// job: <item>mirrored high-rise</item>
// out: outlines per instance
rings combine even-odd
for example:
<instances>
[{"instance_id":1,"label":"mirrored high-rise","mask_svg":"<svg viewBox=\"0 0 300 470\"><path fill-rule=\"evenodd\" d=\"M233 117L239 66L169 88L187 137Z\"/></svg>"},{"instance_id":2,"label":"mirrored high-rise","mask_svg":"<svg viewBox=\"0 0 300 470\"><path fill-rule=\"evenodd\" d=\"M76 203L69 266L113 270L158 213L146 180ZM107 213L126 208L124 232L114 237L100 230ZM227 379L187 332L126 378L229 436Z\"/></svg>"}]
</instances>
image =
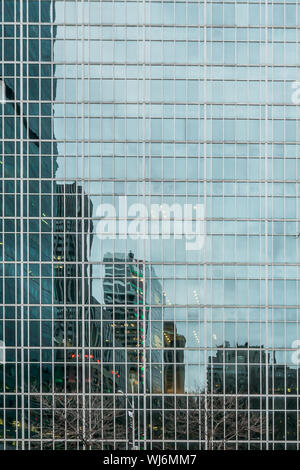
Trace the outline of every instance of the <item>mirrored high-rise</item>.
<instances>
[{"instance_id":1,"label":"mirrored high-rise","mask_svg":"<svg viewBox=\"0 0 300 470\"><path fill-rule=\"evenodd\" d=\"M57 148L53 132L53 103L56 91L55 66L53 62L53 43L57 29L53 21L53 3L49 1L38 2L17 0L13 1L3 0L0 7L1 23L1 231L1 311L0 332L4 353L0 368L1 378L0 385L1 395L0 418L0 447L5 449L28 448L30 439L35 434L34 425L30 415L31 401L29 393L34 389L50 389L52 381L52 344L53 285L52 268L53 226L55 182L54 176L57 169Z\"/></svg>"}]
</instances>

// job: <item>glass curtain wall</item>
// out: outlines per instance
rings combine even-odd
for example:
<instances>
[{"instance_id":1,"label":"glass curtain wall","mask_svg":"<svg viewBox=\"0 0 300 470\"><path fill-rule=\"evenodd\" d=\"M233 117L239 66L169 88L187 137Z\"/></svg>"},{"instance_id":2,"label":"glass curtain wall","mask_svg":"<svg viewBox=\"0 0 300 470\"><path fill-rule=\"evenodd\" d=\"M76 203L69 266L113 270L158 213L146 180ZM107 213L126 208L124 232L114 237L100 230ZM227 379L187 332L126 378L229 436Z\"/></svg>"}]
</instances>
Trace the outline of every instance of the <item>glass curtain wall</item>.
<instances>
[{"instance_id":1,"label":"glass curtain wall","mask_svg":"<svg viewBox=\"0 0 300 470\"><path fill-rule=\"evenodd\" d=\"M299 36L300 8L294 1L46 0L1 0L0 5L1 24L0 103L1 120L0 345L0 448L7 449L297 449L299 445L299 308L299 209L298 200Z\"/></svg>"}]
</instances>

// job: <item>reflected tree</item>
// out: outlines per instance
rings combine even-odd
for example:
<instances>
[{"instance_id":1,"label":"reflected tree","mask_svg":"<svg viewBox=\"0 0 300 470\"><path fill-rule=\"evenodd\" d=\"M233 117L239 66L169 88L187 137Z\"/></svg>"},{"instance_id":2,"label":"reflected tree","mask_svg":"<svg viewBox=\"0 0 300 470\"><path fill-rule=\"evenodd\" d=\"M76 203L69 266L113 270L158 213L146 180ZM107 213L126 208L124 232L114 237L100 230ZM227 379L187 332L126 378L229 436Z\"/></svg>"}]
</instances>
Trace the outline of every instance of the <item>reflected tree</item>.
<instances>
[{"instance_id":1,"label":"reflected tree","mask_svg":"<svg viewBox=\"0 0 300 470\"><path fill-rule=\"evenodd\" d=\"M176 409L165 412L163 417L160 416L161 429L163 429L164 439L170 442L174 439L175 442L186 441L190 442L190 447L202 450L239 450L248 448L248 442L254 443L264 441L266 433L266 411L259 409L249 410L246 397L242 397L237 395L202 394L194 397L178 397L176 400Z\"/></svg>"},{"instance_id":2,"label":"reflected tree","mask_svg":"<svg viewBox=\"0 0 300 470\"><path fill-rule=\"evenodd\" d=\"M120 448L126 448L128 431L127 431L125 410L116 409L113 397L97 395L90 396L76 395L60 393L58 394L47 394L41 395L37 394L32 397L36 405L36 413L39 418L34 427L35 433L39 439L43 439L43 448L68 449L83 449L87 450L100 449L111 449L115 448L114 442L120 442Z\"/></svg>"}]
</instances>

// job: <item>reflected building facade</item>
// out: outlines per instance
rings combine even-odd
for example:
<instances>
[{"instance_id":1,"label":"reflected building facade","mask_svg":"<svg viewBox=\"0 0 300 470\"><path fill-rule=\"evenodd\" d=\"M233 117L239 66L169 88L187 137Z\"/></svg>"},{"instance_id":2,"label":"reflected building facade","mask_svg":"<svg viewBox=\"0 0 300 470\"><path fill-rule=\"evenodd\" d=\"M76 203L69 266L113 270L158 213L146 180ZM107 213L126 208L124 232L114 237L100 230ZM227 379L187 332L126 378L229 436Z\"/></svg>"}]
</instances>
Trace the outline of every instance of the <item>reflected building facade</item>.
<instances>
[{"instance_id":1,"label":"reflected building facade","mask_svg":"<svg viewBox=\"0 0 300 470\"><path fill-rule=\"evenodd\" d=\"M120 253L108 253L104 256L103 263L105 267L105 276L103 282L104 301L106 305L103 315L103 328L104 334L103 339L115 348L115 362L120 364L127 363L127 372L124 364L122 374L114 374L120 379L116 387L129 393L136 391L142 393L144 389L148 392L157 388L158 393L162 393L162 383L161 370L156 371L155 366L146 368L146 357L148 363L150 356L155 364L156 349L151 352L151 338L155 348L162 349L162 306L154 306L161 303L161 286L155 275L155 271L144 261L135 259L134 253L130 251L127 256ZM111 349L109 362L114 362ZM145 372L147 377L145 381Z\"/></svg>"},{"instance_id":2,"label":"reflected building facade","mask_svg":"<svg viewBox=\"0 0 300 470\"><path fill-rule=\"evenodd\" d=\"M299 414L295 406L295 400L294 396L298 394L298 386L300 377L298 368L277 364L275 352L267 356L264 346L252 346L247 344L232 346L227 341L224 346L220 346L208 359L207 378L207 389L210 396L227 395L233 395L238 397L240 406L254 410L260 410L268 421L269 438L283 442L297 440L299 424ZM286 397L283 403L282 394Z\"/></svg>"},{"instance_id":3,"label":"reflected building facade","mask_svg":"<svg viewBox=\"0 0 300 470\"><path fill-rule=\"evenodd\" d=\"M56 307L54 321L54 340L55 384L56 390L80 391L87 388L96 389L100 392L102 383L100 362L101 356L100 350L101 336L100 313L97 300L92 296L92 271L87 262L93 241L93 224L91 218L93 206L86 194L82 191L82 187L74 183L69 185L56 184L56 204L57 210L54 225L54 244L53 248L54 268L54 290Z\"/></svg>"},{"instance_id":4,"label":"reflected building facade","mask_svg":"<svg viewBox=\"0 0 300 470\"><path fill-rule=\"evenodd\" d=\"M55 211L53 195L56 191L55 174L57 167L57 147L53 132L53 103L56 93L55 66L53 62L53 45L56 34L56 26L50 23L53 17L52 1L35 2L2 0L0 14L2 27L1 48L1 105L1 143L1 243L0 248L1 272L5 273L0 286L1 308L0 319L0 337L5 347L5 360L0 366L0 449L30 449L30 440L35 431L30 418L30 399L28 393L36 389L40 390L52 389L52 368L51 364L53 296L52 269L52 221Z\"/></svg>"},{"instance_id":5,"label":"reflected building facade","mask_svg":"<svg viewBox=\"0 0 300 470\"><path fill-rule=\"evenodd\" d=\"M185 376L184 353L184 349L186 342L185 336L177 334L176 323L168 321L170 322L164 322L163 336L164 334L164 355L163 359L164 375L164 389L165 393L184 394Z\"/></svg>"},{"instance_id":6,"label":"reflected building facade","mask_svg":"<svg viewBox=\"0 0 300 470\"><path fill-rule=\"evenodd\" d=\"M107 340L112 349L106 352L108 361L111 365L111 373L114 377L116 391L120 389L126 393L143 391L144 377L145 337L147 333L143 328L147 323L147 316L144 320L147 310L144 303L145 285L144 264L134 258L134 254L131 252L127 255L107 253L103 259L105 270L105 276L103 282L104 301L106 305L103 316L104 341ZM115 357L112 356L115 351Z\"/></svg>"},{"instance_id":7,"label":"reflected building facade","mask_svg":"<svg viewBox=\"0 0 300 470\"><path fill-rule=\"evenodd\" d=\"M226 342L224 347L218 348L215 356L209 356L209 366L207 371L208 389L209 393L219 393L258 394L266 394L266 381L267 373L271 363L269 354L267 358L264 346L248 346L248 344L242 345L236 345L236 347L230 347L230 343Z\"/></svg>"}]
</instances>

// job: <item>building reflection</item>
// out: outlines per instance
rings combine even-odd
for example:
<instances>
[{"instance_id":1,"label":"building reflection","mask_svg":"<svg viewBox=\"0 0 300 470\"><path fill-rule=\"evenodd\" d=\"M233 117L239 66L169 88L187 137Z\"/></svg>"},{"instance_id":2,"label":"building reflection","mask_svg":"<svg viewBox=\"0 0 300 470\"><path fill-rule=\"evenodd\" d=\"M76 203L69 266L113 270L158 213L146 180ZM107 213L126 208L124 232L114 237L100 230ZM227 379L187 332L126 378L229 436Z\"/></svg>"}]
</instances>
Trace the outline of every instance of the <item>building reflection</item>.
<instances>
[{"instance_id":1,"label":"building reflection","mask_svg":"<svg viewBox=\"0 0 300 470\"><path fill-rule=\"evenodd\" d=\"M269 353L267 356L265 350L258 346L248 347L248 344L242 345L238 345L234 348L230 347L230 342L225 342L225 347L219 346L215 356L209 356L207 373L208 381L208 391L214 393L247 393L248 391L253 394L261 393L265 393L266 379L267 370L266 366L270 361Z\"/></svg>"},{"instance_id":2,"label":"building reflection","mask_svg":"<svg viewBox=\"0 0 300 470\"><path fill-rule=\"evenodd\" d=\"M185 375L184 354L184 348L187 341L183 335L178 334L175 322L171 321L165 321L164 324L163 334L164 338L164 352L163 356L164 362L163 366L164 368L164 393L171 393L184 394Z\"/></svg>"},{"instance_id":3,"label":"building reflection","mask_svg":"<svg viewBox=\"0 0 300 470\"><path fill-rule=\"evenodd\" d=\"M267 352L264 346L251 345L247 343L230 347L230 342L225 342L224 346L220 345L215 353L208 358L207 377L207 389L209 394L234 394L238 396L240 403L245 399L246 408L267 412L269 423L269 439L297 441L299 422L297 398L299 388L300 372L298 367L292 367L282 364L277 364L275 352Z\"/></svg>"},{"instance_id":4,"label":"building reflection","mask_svg":"<svg viewBox=\"0 0 300 470\"><path fill-rule=\"evenodd\" d=\"M57 212L56 216L53 254L55 275L54 280L55 302L59 305L56 309L54 328L55 362L55 387L70 390L81 390L84 379L85 389L89 384L100 389L101 381L101 368L100 363L101 353L99 348L101 344L100 327L100 309L96 300L92 295L92 268L87 262L93 239L93 224L91 219L93 208L92 202L83 192L81 187L75 183L67 185L57 185L57 194L56 198Z\"/></svg>"},{"instance_id":5,"label":"building reflection","mask_svg":"<svg viewBox=\"0 0 300 470\"><path fill-rule=\"evenodd\" d=\"M35 389L50 389L52 378L52 369L46 354L39 349L41 345L50 347L52 338L52 321L44 321L41 328L39 321L51 317L52 291L52 281L48 263L52 260L51 220L55 212L52 193L55 189L55 172L57 168L57 144L53 134L53 101L56 95L55 65L53 61L53 47L56 37L51 0L40 2L2 0L1 5L1 15L3 32L1 40L1 103L0 112L1 144L0 175L6 188L1 190L0 200L2 211L2 233L0 237L0 262L8 261L0 288L0 300L3 311L3 326L0 330L0 339L10 349L6 353L6 362L0 365L0 393L8 393L0 420L0 448L17 449L24 445L23 433L28 437L30 427L21 406L22 398L30 405L29 392ZM34 40L29 26L24 27L19 17L28 17L35 26ZM41 31L47 40L37 41ZM21 331L28 332L22 336ZM22 27L22 34L18 32Z\"/></svg>"},{"instance_id":6,"label":"building reflection","mask_svg":"<svg viewBox=\"0 0 300 470\"><path fill-rule=\"evenodd\" d=\"M185 373L184 352L186 341L185 336L178 334L175 321L164 321L163 312L165 302L161 284L153 267L143 260L136 259L134 253L130 252L126 255L119 253L108 253L103 257L104 271L103 287L105 308L103 312L103 379L105 386L104 391L109 393L120 390L134 397L137 423L136 438L143 442L146 428L148 436L150 429L154 432L153 436L162 434L162 427L161 414L153 413L152 407L158 407L163 393L171 395L184 394Z\"/></svg>"},{"instance_id":7,"label":"building reflection","mask_svg":"<svg viewBox=\"0 0 300 470\"><path fill-rule=\"evenodd\" d=\"M105 272L103 282L104 299L105 307L103 313L104 362L108 365L104 366L104 376L106 377L107 391L112 392L115 383L115 388L134 393L143 391L145 383L145 372L146 350L145 339L148 327L147 323L149 308L145 301L145 273L147 269L143 262L134 258L134 254L130 252L128 255L107 253L103 259Z\"/></svg>"},{"instance_id":8,"label":"building reflection","mask_svg":"<svg viewBox=\"0 0 300 470\"><path fill-rule=\"evenodd\" d=\"M103 333L104 345L111 346L104 351L105 362L110 363L106 368L106 376L114 375L115 387L135 393L184 393L185 372L184 357L185 337L177 332L175 321L163 321L163 300L161 284L157 278L154 268L143 261L135 258L131 251L128 255L107 253L104 257L105 274L103 282L105 309L103 315ZM113 388L113 381L108 388L110 392ZM115 362L113 358L113 347L115 352Z\"/></svg>"}]
</instances>

